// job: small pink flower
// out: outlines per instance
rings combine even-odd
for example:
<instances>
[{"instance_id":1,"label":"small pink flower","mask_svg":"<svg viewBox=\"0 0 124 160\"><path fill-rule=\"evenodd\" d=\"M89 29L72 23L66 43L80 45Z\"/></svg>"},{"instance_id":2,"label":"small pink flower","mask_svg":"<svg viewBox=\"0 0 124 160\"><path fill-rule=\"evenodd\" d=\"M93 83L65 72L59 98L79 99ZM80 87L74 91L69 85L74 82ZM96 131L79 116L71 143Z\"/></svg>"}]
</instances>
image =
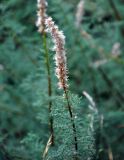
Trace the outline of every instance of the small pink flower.
<instances>
[{"instance_id":1,"label":"small pink flower","mask_svg":"<svg viewBox=\"0 0 124 160\"><path fill-rule=\"evenodd\" d=\"M58 26L55 25L54 22L51 17L47 17L45 20L46 29L47 33L48 31L51 35L55 46L54 47L55 52L56 50L55 58L54 56L56 67L56 75L59 80L59 81L58 85L60 89L67 89L68 85L67 83L68 79L67 73L66 60L66 54L64 44L65 46L65 37L62 31L59 31Z\"/></svg>"},{"instance_id":2,"label":"small pink flower","mask_svg":"<svg viewBox=\"0 0 124 160\"><path fill-rule=\"evenodd\" d=\"M43 32L45 28L44 23L46 15L46 10L47 2L44 0L37 0L37 7L38 9L37 14L37 18L36 25L38 28L38 32L42 33Z\"/></svg>"}]
</instances>

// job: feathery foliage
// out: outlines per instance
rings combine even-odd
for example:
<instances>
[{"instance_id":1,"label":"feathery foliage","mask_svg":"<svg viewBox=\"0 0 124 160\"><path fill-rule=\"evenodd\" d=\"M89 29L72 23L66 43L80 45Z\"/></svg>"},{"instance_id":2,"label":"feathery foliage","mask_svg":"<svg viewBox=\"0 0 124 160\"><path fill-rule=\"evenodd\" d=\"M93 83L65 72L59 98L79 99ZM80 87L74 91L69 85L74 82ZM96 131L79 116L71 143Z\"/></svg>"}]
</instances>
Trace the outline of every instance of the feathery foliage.
<instances>
[{"instance_id":1,"label":"feathery foliage","mask_svg":"<svg viewBox=\"0 0 124 160\"><path fill-rule=\"evenodd\" d=\"M58 90L57 81L54 71L55 65L53 60L55 53L52 49L53 45L50 35L46 36L47 47L49 55L50 69L50 73L52 85L52 96L48 95L48 75L46 65L44 42L43 36L38 33L35 25L36 19L37 2L32 0L28 1L20 0L1 0L0 5L0 94L0 160L67 160L79 159L84 160L113 160L115 159L122 160L124 156L123 147L124 149L124 111L123 107L124 103L124 76L123 72L124 68L124 41L124 15L123 8L124 2L121 0L118 1L114 0L97 0L93 1L89 0L84 1L83 13L79 27L76 27L76 18L77 6L80 0L48 0L47 14L51 16L55 22L64 33L66 42L65 44L67 60L69 88L69 102L72 108L75 127L76 127L76 135L78 148L75 152L75 147L74 134L71 119L68 112L67 103L62 90ZM98 112L92 109L90 102L82 95L82 91L87 91L94 99ZM51 143L50 118L53 117L54 141L54 146ZM49 103L52 102L52 109L49 113Z\"/></svg>"}]
</instances>

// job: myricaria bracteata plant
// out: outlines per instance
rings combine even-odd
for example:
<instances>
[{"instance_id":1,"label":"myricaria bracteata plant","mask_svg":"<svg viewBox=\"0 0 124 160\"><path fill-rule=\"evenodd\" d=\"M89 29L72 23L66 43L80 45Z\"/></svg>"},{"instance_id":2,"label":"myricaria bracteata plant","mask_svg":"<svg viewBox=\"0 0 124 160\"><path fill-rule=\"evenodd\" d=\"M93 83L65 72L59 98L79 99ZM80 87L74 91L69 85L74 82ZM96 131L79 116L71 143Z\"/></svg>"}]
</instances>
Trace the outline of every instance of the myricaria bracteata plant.
<instances>
[{"instance_id":1,"label":"myricaria bracteata plant","mask_svg":"<svg viewBox=\"0 0 124 160\"><path fill-rule=\"evenodd\" d=\"M42 34L43 34L43 42L45 54L45 60L47 72L48 89L48 95L50 99L52 95L52 85L51 74L50 63L48 49L46 36L45 29L45 21L47 16L46 12L47 2L44 0L37 0L37 7L38 9L37 14L37 18L36 25L38 28L38 32ZM53 101L49 100L49 125L51 137L51 142L50 140L51 145L54 145L54 137L53 122L53 118L51 116L52 106L52 102Z\"/></svg>"},{"instance_id":2,"label":"myricaria bracteata plant","mask_svg":"<svg viewBox=\"0 0 124 160\"><path fill-rule=\"evenodd\" d=\"M55 72L57 77L59 81L58 85L60 89L63 89L64 91L65 97L67 101L67 105L70 116L70 117L72 124L74 139L75 153L77 154L78 149L77 138L76 128L74 120L74 118L71 105L70 105L68 93L68 85L67 81L68 82L66 62L66 54L64 44L65 46L65 37L62 31L59 31L58 26L57 27L51 17L47 17L45 21L46 27L48 32L51 34L53 42L54 42L55 46L54 47L55 52L56 50L55 58L56 68L56 72ZM78 158L76 157L75 157L76 159Z\"/></svg>"},{"instance_id":3,"label":"myricaria bracteata plant","mask_svg":"<svg viewBox=\"0 0 124 160\"><path fill-rule=\"evenodd\" d=\"M123 160L124 154L123 150L124 146L123 136L124 134L124 93L124 83L123 79L124 61L124 44L123 19L124 15L123 8L123 1L109 0L108 1L102 0L35 0L26 1L26 0L10 0L1 0L0 3L0 160L74 160L76 156L81 160L103 160L105 159L112 160L116 159ZM58 32L62 30L66 39L60 43L64 43L65 61L60 56L61 62L56 64L58 60L58 55L53 38L45 23L47 17L51 17L54 22L54 26L58 25ZM75 141L71 118L69 113L65 91L67 92L68 101L71 109L76 130L78 149L76 153L75 146ZM39 16L35 25L36 15ZM60 69L66 67L66 71ZM95 147L95 154L92 152ZM64 85L67 90L64 91ZM80 99L77 95L81 96ZM46 1L49 5L48 7Z\"/></svg>"},{"instance_id":4,"label":"myricaria bracteata plant","mask_svg":"<svg viewBox=\"0 0 124 160\"><path fill-rule=\"evenodd\" d=\"M36 25L37 25L38 29L39 32L44 34L44 43L47 60L48 64L47 62L48 78L50 75L50 63L48 58L49 56L47 42L47 38L46 36L49 32L52 38L52 41L54 44L53 50L55 51L55 55L54 58L56 67L55 68L55 74L58 79L58 83L57 88L63 90L64 94L64 97L62 95L62 98L57 98L60 100L56 100L56 103L60 101L61 100L65 109L64 111L61 111L62 107L59 111L60 112L62 112L60 117L61 120L61 116L65 119L62 120L65 121L67 126L62 127L60 127L64 129L62 131L64 135L65 135L70 132L70 136L65 143L63 137L55 135L55 134L55 133L59 135L59 134L56 130L55 124L58 122L56 122L56 118L57 112L54 116L55 111L55 107L54 107L52 102L50 101L51 104L50 109L50 116L52 120L51 126L51 135L49 139L43 155L44 160L49 152L51 144L55 143L56 144L57 137L62 138L62 139L64 146L62 145L60 148L60 150L64 147L64 148L68 147L68 153L61 152L61 156L65 157L62 159L75 160L79 160L81 157L82 153L80 153L81 151L81 146L85 144L85 143L81 145L80 138L81 138L81 134L77 133L77 129L80 133L79 124L76 124L77 121L79 123L76 119L80 120L73 111L76 106L77 108L76 100L73 100L76 102L74 103L69 92L68 75L67 66L67 62L65 46L65 37L63 31L60 30L51 17L49 17L46 13L46 4L45 0L38 0L38 14L37 12L38 17ZM68 111L69 116L67 119L66 112L66 108ZM67 128L71 130L67 132ZM66 127L70 125L71 128ZM52 148L57 146L55 144ZM87 152L84 149L84 153ZM48 86L49 84L49 79L48 81ZM56 150L55 149L56 154L55 155L57 154ZM58 160L59 160L59 156L58 155ZM87 159L87 156L84 158ZM51 81L50 79L50 83L51 85ZM62 99L64 98L64 102ZM79 144L79 148L78 150L78 146ZM54 158L57 156L53 156ZM58 104L56 105L59 107ZM58 108L57 108L56 113L58 109ZM91 146L90 151L92 148ZM49 96L51 96L50 93ZM54 137L54 135L55 136L55 140ZM70 157L67 156L70 155ZM51 115L52 112L52 117ZM59 117L59 113L58 114Z\"/></svg>"}]
</instances>

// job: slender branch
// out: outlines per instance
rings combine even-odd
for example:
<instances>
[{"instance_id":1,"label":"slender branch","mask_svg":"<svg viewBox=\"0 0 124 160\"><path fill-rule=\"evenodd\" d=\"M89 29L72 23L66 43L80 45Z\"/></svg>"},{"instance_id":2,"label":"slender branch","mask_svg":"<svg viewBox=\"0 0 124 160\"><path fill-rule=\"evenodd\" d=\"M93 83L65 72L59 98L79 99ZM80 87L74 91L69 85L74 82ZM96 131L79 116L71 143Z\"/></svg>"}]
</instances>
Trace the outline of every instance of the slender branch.
<instances>
[{"instance_id":1,"label":"slender branch","mask_svg":"<svg viewBox=\"0 0 124 160\"><path fill-rule=\"evenodd\" d=\"M76 153L77 154L78 149L77 136L76 128L73 115L72 109L69 101L68 92L66 88L64 88L64 91L65 97L67 101L68 110L70 115L72 125L73 129L74 137L74 142ZM76 155L75 160L79 160L78 159Z\"/></svg>"},{"instance_id":2,"label":"slender branch","mask_svg":"<svg viewBox=\"0 0 124 160\"><path fill-rule=\"evenodd\" d=\"M122 21L123 19L118 10L116 7L116 6L113 1L114 0L109 0L109 2L111 6L112 10L113 9L115 17L117 21ZM124 27L121 27L121 32L124 37Z\"/></svg>"},{"instance_id":3,"label":"slender branch","mask_svg":"<svg viewBox=\"0 0 124 160\"><path fill-rule=\"evenodd\" d=\"M103 139L105 144L107 147L108 156L108 160L113 160L114 159L112 149L108 139L106 133L104 129L104 125L102 124L104 124L103 120L104 118L101 114L100 117L100 127L101 139L101 143L103 143L102 140Z\"/></svg>"},{"instance_id":4,"label":"slender branch","mask_svg":"<svg viewBox=\"0 0 124 160\"><path fill-rule=\"evenodd\" d=\"M113 1L114 0L109 0L109 2L111 6L112 10L113 9L116 19L120 21L121 19L122 21L122 18L115 5Z\"/></svg>"},{"instance_id":5,"label":"slender branch","mask_svg":"<svg viewBox=\"0 0 124 160\"><path fill-rule=\"evenodd\" d=\"M50 64L48 50L47 45L46 34L44 31L43 36L43 40L45 52L45 61L47 70L47 74L48 86L48 93L50 99L52 95L52 88L51 77L50 68ZM52 136L51 141L51 145L54 145L54 136L53 123L53 119L51 115L52 107L52 102L53 101L49 100L49 115L50 113L49 117L50 116L49 120L50 126L50 131Z\"/></svg>"}]
</instances>

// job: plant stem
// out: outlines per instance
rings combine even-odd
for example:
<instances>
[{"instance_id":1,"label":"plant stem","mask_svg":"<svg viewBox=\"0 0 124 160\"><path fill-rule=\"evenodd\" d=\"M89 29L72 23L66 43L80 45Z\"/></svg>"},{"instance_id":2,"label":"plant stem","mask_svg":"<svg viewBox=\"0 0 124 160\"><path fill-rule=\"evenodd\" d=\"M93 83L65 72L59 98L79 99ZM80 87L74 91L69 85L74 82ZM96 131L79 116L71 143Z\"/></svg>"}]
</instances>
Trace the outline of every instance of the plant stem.
<instances>
[{"instance_id":1,"label":"plant stem","mask_svg":"<svg viewBox=\"0 0 124 160\"><path fill-rule=\"evenodd\" d=\"M46 34L44 31L43 36L43 40L45 52L45 61L47 70L47 74L48 86L48 95L50 99L52 95L52 88L51 77L50 64L48 50L47 45ZM51 140L51 144L54 145L54 137L53 122L53 118L51 116L52 106L52 102L53 101L49 100L49 113L50 119L49 117L50 128L51 136L52 136Z\"/></svg>"},{"instance_id":2,"label":"plant stem","mask_svg":"<svg viewBox=\"0 0 124 160\"><path fill-rule=\"evenodd\" d=\"M114 2L112 1L114 0L109 0L109 2L111 6L112 10L113 9L115 17L117 21L123 21L123 19L118 10ZM121 27L121 31L124 38L124 27Z\"/></svg>"},{"instance_id":3,"label":"plant stem","mask_svg":"<svg viewBox=\"0 0 124 160\"><path fill-rule=\"evenodd\" d=\"M72 109L69 101L68 92L66 88L64 88L64 91L65 97L67 101L68 110L70 115L72 125L73 129L74 137L74 142L76 154L77 154L78 149L77 138L76 128L73 115ZM78 160L77 156L76 155L75 160Z\"/></svg>"},{"instance_id":4,"label":"plant stem","mask_svg":"<svg viewBox=\"0 0 124 160\"><path fill-rule=\"evenodd\" d=\"M122 18L116 7L116 6L113 1L114 0L109 0L109 2L111 6L112 10L113 9L115 17L116 17L116 19L120 21L121 19L122 21Z\"/></svg>"}]
</instances>

